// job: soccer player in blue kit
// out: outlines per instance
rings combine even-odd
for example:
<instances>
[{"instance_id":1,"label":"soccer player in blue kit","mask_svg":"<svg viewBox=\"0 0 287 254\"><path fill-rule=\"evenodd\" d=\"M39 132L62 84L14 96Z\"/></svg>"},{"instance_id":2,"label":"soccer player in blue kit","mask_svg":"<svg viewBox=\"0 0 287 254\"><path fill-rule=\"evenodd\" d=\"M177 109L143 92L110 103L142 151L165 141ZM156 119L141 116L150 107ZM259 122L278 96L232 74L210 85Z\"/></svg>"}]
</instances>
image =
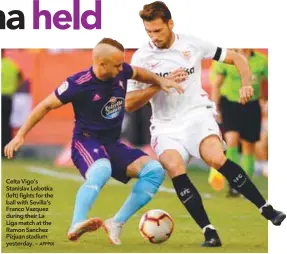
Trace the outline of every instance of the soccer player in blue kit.
<instances>
[{"instance_id":1,"label":"soccer player in blue kit","mask_svg":"<svg viewBox=\"0 0 287 254\"><path fill-rule=\"evenodd\" d=\"M70 77L51 94L35 107L18 133L5 148L5 154L8 159L13 158L13 153L23 145L25 136L50 110L56 109L68 103L72 103L75 116L75 124L72 143L72 159L75 165L85 179L76 196L73 219L68 234L68 239L75 242L83 233L97 230L103 223L100 218L93 218L87 219L87 214L102 188L111 176L121 182L126 183L132 178L138 178L128 198L116 215L105 223L105 227L113 244L121 244L117 237L113 239L113 234L109 233L113 225L120 227L124 223L138 210L149 202L163 181L165 173L160 163L154 160L139 149L133 149L120 142L121 127L124 115L127 80L131 79L159 86L168 93L171 88L175 89L179 94L184 92L178 83L160 77L140 67L133 67L124 62L124 47L118 42L109 38L103 38L93 50L93 66L87 70L78 73Z\"/></svg>"}]
</instances>

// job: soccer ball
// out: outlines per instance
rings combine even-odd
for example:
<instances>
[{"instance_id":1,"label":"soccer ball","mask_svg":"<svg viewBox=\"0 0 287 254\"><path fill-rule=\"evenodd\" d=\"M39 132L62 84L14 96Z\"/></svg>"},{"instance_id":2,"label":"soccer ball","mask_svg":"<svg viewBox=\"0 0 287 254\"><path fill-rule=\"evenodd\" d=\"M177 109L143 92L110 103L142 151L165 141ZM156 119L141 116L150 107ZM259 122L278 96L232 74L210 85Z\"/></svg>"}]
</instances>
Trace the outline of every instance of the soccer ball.
<instances>
[{"instance_id":1,"label":"soccer ball","mask_svg":"<svg viewBox=\"0 0 287 254\"><path fill-rule=\"evenodd\" d=\"M170 215L166 212L162 210L158 209L154 209L156 210L150 210L143 215L139 223L139 230L143 238L147 240L152 243L161 243L167 240L171 235L173 231L174 227L174 222Z\"/></svg>"}]
</instances>

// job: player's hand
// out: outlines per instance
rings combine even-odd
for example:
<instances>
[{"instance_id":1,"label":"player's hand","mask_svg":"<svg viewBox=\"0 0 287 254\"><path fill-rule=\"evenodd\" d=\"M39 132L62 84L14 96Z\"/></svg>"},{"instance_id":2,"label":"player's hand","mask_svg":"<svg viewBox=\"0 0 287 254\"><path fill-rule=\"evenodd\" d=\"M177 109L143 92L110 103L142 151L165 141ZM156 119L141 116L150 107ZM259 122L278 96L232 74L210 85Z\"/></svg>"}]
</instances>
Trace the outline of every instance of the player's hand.
<instances>
[{"instance_id":1,"label":"player's hand","mask_svg":"<svg viewBox=\"0 0 287 254\"><path fill-rule=\"evenodd\" d=\"M170 80L172 80L178 83L185 81L188 77L188 75L186 71L185 72L183 68L179 68L175 70L170 73L166 78Z\"/></svg>"},{"instance_id":2,"label":"player's hand","mask_svg":"<svg viewBox=\"0 0 287 254\"><path fill-rule=\"evenodd\" d=\"M252 98L254 91L253 87L250 85L246 86L242 86L239 93L240 93L240 102L241 104L245 104Z\"/></svg>"},{"instance_id":3,"label":"player's hand","mask_svg":"<svg viewBox=\"0 0 287 254\"><path fill-rule=\"evenodd\" d=\"M160 86L163 91L165 91L169 96L170 92L170 89L173 88L177 91L178 94L183 94L184 92L184 90L182 86L178 83L172 80L166 79L167 78L162 78L161 83L160 81Z\"/></svg>"},{"instance_id":4,"label":"player's hand","mask_svg":"<svg viewBox=\"0 0 287 254\"><path fill-rule=\"evenodd\" d=\"M5 146L4 151L5 156L9 159L12 159L15 151L16 151L22 146L24 142L24 138L20 136L16 136Z\"/></svg>"}]
</instances>

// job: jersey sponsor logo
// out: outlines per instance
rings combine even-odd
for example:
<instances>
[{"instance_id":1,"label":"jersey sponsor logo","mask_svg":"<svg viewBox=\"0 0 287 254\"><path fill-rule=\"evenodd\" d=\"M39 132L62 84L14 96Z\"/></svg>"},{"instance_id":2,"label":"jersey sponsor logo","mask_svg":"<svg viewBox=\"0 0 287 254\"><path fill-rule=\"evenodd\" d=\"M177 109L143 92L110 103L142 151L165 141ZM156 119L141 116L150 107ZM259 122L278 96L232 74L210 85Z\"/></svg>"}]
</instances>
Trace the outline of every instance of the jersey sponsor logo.
<instances>
[{"instance_id":1,"label":"jersey sponsor logo","mask_svg":"<svg viewBox=\"0 0 287 254\"><path fill-rule=\"evenodd\" d=\"M195 71L194 67L190 67L192 68L184 68L184 70L188 75L192 75ZM168 72L164 72L166 73L159 72L161 73L156 73L157 75L161 77L165 77L169 75L171 72L172 71Z\"/></svg>"},{"instance_id":2,"label":"jersey sponsor logo","mask_svg":"<svg viewBox=\"0 0 287 254\"><path fill-rule=\"evenodd\" d=\"M117 117L120 113L124 105L124 98L118 97L112 97L104 106L101 111L102 116L106 119L113 119Z\"/></svg>"},{"instance_id":3,"label":"jersey sponsor logo","mask_svg":"<svg viewBox=\"0 0 287 254\"><path fill-rule=\"evenodd\" d=\"M59 86L57 90L58 90L58 94L60 95L64 93L68 88L69 84L66 80L65 82L64 82Z\"/></svg>"}]
</instances>

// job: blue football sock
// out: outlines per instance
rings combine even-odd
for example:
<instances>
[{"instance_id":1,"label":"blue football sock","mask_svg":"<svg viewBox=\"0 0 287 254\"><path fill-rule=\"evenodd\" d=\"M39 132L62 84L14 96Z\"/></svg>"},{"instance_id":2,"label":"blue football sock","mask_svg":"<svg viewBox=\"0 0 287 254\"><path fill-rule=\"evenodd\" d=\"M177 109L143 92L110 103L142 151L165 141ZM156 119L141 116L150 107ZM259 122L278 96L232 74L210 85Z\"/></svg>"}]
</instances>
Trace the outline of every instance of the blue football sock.
<instances>
[{"instance_id":1,"label":"blue football sock","mask_svg":"<svg viewBox=\"0 0 287 254\"><path fill-rule=\"evenodd\" d=\"M123 205L115 216L114 219L115 222L122 223L126 222L129 218L150 201L164 180L165 172L160 163L154 160L147 163L138 174L139 179L134 186L131 193Z\"/></svg>"},{"instance_id":2,"label":"blue football sock","mask_svg":"<svg viewBox=\"0 0 287 254\"><path fill-rule=\"evenodd\" d=\"M76 198L72 223L72 227L77 223L84 221L86 219L88 212L95 201L101 189L109 179L111 175L111 165L109 159L100 159L91 165L86 174L86 180L84 184L80 188L77 193Z\"/></svg>"}]
</instances>

